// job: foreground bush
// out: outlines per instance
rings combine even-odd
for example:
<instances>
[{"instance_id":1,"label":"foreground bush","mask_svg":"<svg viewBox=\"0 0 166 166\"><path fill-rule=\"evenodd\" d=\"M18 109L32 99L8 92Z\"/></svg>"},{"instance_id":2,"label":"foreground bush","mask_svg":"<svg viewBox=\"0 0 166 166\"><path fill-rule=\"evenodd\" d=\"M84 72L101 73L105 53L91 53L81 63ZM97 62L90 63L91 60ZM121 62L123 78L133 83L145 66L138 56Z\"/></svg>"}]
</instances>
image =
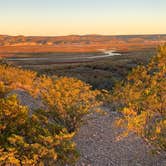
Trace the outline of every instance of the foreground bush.
<instances>
[{"instance_id":1,"label":"foreground bush","mask_svg":"<svg viewBox=\"0 0 166 166\"><path fill-rule=\"evenodd\" d=\"M73 134L69 134L66 129L59 125L54 123L49 122L48 118L43 111L38 111L29 116L29 111L26 106L21 106L17 100L15 96L11 96L5 99L0 99L0 159L0 165L8 165L12 164L17 165L45 165L47 162L47 165L53 165L59 162L74 162L77 158L77 153L75 149L75 145L71 141Z\"/></svg>"},{"instance_id":2,"label":"foreground bush","mask_svg":"<svg viewBox=\"0 0 166 166\"><path fill-rule=\"evenodd\" d=\"M147 140L156 145L158 148L166 150L166 91L166 46L161 46L158 53L151 61L147 66L139 66L132 71L129 75L126 81L122 82L115 87L113 95L113 101L117 108L119 109L123 116L116 124L126 127L126 132L122 134L127 135L131 131L132 131L143 137Z\"/></svg>"},{"instance_id":3,"label":"foreground bush","mask_svg":"<svg viewBox=\"0 0 166 166\"><path fill-rule=\"evenodd\" d=\"M75 145L72 140L77 128L80 126L83 116L90 112L88 111L96 105L96 97L99 93L96 91L92 91L90 86L76 79L63 77L60 78L56 77L47 77L45 76L37 77L36 72L26 71L14 67L1 65L0 68L0 165L23 165L27 166L48 165L48 166L55 165L61 165L74 163L78 158L78 154L76 150ZM40 99L44 106L44 108L37 110L29 110L28 106L22 106L15 95L9 95L11 91L16 89L20 89L32 95L38 99Z\"/></svg>"},{"instance_id":4,"label":"foreground bush","mask_svg":"<svg viewBox=\"0 0 166 166\"><path fill-rule=\"evenodd\" d=\"M67 128L69 132L75 131L80 125L82 121L83 116L87 114L91 108L95 107L96 103L96 96L100 93L97 91L92 91L90 86L77 79L64 77L54 79L43 77L41 77L36 88L40 90L39 91L38 93L45 103L47 104L49 108L49 112L51 116L52 120L59 123L63 125Z\"/></svg>"},{"instance_id":5,"label":"foreground bush","mask_svg":"<svg viewBox=\"0 0 166 166\"><path fill-rule=\"evenodd\" d=\"M0 82L3 82L8 88L13 89L17 89L19 88L27 90L31 90L31 89L36 78L37 73L27 70L22 70L18 68L6 65L0 65Z\"/></svg>"}]
</instances>

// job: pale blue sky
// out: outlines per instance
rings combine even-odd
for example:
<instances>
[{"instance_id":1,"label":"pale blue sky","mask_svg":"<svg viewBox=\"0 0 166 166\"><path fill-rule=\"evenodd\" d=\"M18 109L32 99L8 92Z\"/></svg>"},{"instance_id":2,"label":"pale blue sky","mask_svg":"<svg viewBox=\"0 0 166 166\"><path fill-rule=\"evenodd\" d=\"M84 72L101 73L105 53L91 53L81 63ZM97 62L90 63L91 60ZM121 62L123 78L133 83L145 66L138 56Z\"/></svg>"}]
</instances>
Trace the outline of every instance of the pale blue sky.
<instances>
[{"instance_id":1,"label":"pale blue sky","mask_svg":"<svg viewBox=\"0 0 166 166\"><path fill-rule=\"evenodd\" d=\"M139 34L166 33L166 0L0 0L0 34L19 35L21 34L26 35L58 35L81 34L108 34L112 35L121 34Z\"/></svg>"}]
</instances>

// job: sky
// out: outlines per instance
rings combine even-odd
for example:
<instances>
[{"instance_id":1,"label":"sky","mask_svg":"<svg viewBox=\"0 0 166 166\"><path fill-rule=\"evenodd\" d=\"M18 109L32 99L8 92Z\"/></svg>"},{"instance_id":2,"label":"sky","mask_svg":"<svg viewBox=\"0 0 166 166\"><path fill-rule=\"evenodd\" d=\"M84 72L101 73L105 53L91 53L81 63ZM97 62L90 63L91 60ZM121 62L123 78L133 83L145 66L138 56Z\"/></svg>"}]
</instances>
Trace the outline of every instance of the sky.
<instances>
[{"instance_id":1,"label":"sky","mask_svg":"<svg viewBox=\"0 0 166 166\"><path fill-rule=\"evenodd\" d=\"M17 35L31 35L49 36L66 35L77 34L81 35L88 34L119 35L136 34L166 34L166 0L0 0L0 34Z\"/></svg>"}]
</instances>

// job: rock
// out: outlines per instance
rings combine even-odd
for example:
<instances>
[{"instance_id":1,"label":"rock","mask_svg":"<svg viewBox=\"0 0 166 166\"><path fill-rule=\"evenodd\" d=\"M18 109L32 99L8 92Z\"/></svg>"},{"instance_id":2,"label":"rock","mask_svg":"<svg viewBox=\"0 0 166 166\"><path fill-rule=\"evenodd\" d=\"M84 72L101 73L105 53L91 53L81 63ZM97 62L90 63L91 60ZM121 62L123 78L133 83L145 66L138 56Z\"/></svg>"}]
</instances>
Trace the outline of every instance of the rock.
<instances>
[{"instance_id":1,"label":"rock","mask_svg":"<svg viewBox=\"0 0 166 166\"><path fill-rule=\"evenodd\" d=\"M26 106L30 109L30 113L31 115L33 110L41 109L45 109L45 105L42 103L41 99L37 98L35 98L29 94L29 93L24 90L20 89L15 89L17 90L13 90L9 93L6 95L8 96L16 94L19 101L21 105Z\"/></svg>"}]
</instances>

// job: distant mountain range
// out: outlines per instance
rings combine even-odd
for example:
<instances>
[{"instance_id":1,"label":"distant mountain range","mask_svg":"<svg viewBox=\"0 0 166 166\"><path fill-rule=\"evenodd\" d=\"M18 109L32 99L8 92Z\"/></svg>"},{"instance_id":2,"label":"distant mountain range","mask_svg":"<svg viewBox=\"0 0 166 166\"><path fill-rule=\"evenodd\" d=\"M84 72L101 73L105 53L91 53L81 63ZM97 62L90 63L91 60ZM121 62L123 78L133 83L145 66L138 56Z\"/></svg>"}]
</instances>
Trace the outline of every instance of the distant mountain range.
<instances>
[{"instance_id":1,"label":"distant mountain range","mask_svg":"<svg viewBox=\"0 0 166 166\"><path fill-rule=\"evenodd\" d=\"M11 53L16 52L92 52L97 51L100 49L107 49L126 50L131 49L136 47L140 48L144 48L155 47L158 45L166 42L166 34L160 35L162 34L158 35L121 35L115 36L93 35L84 35L80 36L80 35L58 36L53 37L45 36L46 37L40 36L16 36L0 35L0 53L5 52Z\"/></svg>"}]
</instances>

